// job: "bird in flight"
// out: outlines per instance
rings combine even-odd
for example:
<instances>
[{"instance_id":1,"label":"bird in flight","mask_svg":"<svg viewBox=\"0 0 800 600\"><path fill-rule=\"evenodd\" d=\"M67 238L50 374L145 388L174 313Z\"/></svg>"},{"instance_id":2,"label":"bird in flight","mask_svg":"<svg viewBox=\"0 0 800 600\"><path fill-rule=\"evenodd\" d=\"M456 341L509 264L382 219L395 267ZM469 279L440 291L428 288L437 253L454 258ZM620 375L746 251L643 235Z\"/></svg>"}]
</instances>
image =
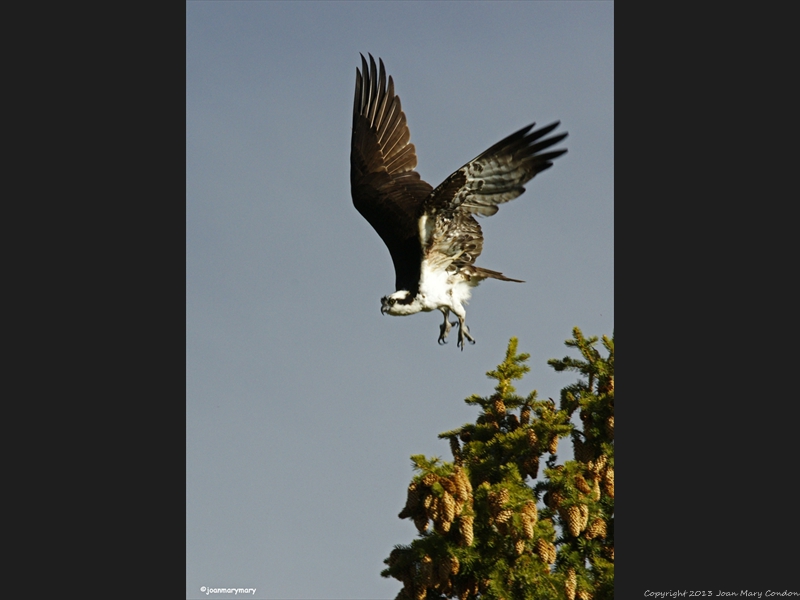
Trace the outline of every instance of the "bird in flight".
<instances>
[{"instance_id":1,"label":"bird in flight","mask_svg":"<svg viewBox=\"0 0 800 600\"><path fill-rule=\"evenodd\" d=\"M534 122L500 141L450 175L435 189L416 173L417 159L399 97L395 94L392 76L387 80L383 61L379 58L379 69L370 53L369 62L361 55L362 69L356 71L351 150L351 190L354 206L376 231L388 248L395 268L396 291L381 298L381 313L402 316L439 310L444 316L437 342L444 344L452 326L458 325L458 345L463 352L466 341L475 342L465 322L466 313L464 306L471 296L471 289L487 278L517 282L501 273L473 265L483 249L483 236L475 215L490 216L498 212L498 205L519 197L525 190L523 185L539 173L551 167L554 159L565 153L566 149L543 152L565 138L567 133L546 137L558 126L559 121L533 131ZM458 321L448 321L451 311Z\"/></svg>"}]
</instances>

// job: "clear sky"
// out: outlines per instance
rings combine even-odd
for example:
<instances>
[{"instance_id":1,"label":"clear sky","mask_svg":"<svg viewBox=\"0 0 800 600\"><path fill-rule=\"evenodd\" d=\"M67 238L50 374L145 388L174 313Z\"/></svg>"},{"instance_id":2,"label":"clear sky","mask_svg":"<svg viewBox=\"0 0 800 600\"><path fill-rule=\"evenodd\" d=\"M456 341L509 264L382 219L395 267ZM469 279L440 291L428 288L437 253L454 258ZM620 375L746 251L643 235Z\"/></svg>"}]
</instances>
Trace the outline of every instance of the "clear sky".
<instances>
[{"instance_id":1,"label":"clear sky","mask_svg":"<svg viewBox=\"0 0 800 600\"><path fill-rule=\"evenodd\" d=\"M187 598L206 598L199 588L257 588L255 599L394 598L402 584L379 576L392 546L415 538L414 524L398 519L412 473L409 456L420 453L451 459L448 444L436 435L475 419L478 410L462 402L471 394L489 395L493 384L484 374L501 361L509 338L516 335L532 369L517 389L555 398L575 377L551 371L545 360L569 353L562 343L577 325L588 335L611 334L614 328L613 215L614 180L613 2L237 2L187 2ZM561 121L568 153L526 185L526 193L481 222L486 244L477 264L527 282L523 284L487 280L473 292L466 319L478 343L458 352L453 332L449 345L437 346L439 313L399 318L380 315L380 297L394 291L394 273L387 249L350 202L349 147L355 70L366 53L382 58L399 94L419 160L417 170L433 186L480 152L526 124Z\"/></svg>"}]
</instances>

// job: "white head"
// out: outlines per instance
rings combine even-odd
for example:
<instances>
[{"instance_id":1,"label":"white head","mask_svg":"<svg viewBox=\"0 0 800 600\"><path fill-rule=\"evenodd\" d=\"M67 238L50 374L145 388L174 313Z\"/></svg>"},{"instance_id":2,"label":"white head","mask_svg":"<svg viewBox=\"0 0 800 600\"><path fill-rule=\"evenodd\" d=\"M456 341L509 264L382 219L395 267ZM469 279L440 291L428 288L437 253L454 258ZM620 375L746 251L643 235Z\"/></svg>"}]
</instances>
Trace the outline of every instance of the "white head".
<instances>
[{"instance_id":1,"label":"white head","mask_svg":"<svg viewBox=\"0 0 800 600\"><path fill-rule=\"evenodd\" d=\"M423 310L422 304L407 290L399 290L381 299L381 313L396 316L411 315L419 312Z\"/></svg>"}]
</instances>

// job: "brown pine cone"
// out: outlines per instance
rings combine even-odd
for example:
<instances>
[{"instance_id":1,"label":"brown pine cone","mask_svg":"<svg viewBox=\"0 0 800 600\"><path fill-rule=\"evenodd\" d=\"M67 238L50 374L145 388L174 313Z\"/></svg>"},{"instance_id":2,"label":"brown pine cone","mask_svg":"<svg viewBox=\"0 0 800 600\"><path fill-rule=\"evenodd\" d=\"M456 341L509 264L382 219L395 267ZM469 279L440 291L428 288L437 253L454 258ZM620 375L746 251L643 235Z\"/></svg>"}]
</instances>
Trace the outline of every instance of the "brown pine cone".
<instances>
[{"instance_id":1,"label":"brown pine cone","mask_svg":"<svg viewBox=\"0 0 800 600\"><path fill-rule=\"evenodd\" d=\"M579 506L581 518L581 522L580 527L581 531L585 530L588 524L589 514L589 506L585 504L581 504L577 506Z\"/></svg>"},{"instance_id":2,"label":"brown pine cone","mask_svg":"<svg viewBox=\"0 0 800 600\"><path fill-rule=\"evenodd\" d=\"M537 522L538 513L535 501L529 499L523 506L521 510L522 514L528 516L535 525L536 520Z\"/></svg>"},{"instance_id":3,"label":"brown pine cone","mask_svg":"<svg viewBox=\"0 0 800 600\"><path fill-rule=\"evenodd\" d=\"M552 439L550 441L548 449L551 454L555 454L557 453L558 443L558 436L554 435Z\"/></svg>"},{"instance_id":4,"label":"brown pine cone","mask_svg":"<svg viewBox=\"0 0 800 600\"><path fill-rule=\"evenodd\" d=\"M526 405L522 407L520 415L520 423L524 425L529 423L531 415L531 410L530 406Z\"/></svg>"},{"instance_id":5,"label":"brown pine cone","mask_svg":"<svg viewBox=\"0 0 800 600\"><path fill-rule=\"evenodd\" d=\"M538 438L535 432L531 429L527 429L526 432L527 440L529 445L532 449L536 449L538 441Z\"/></svg>"},{"instance_id":6,"label":"brown pine cone","mask_svg":"<svg viewBox=\"0 0 800 600\"><path fill-rule=\"evenodd\" d=\"M603 488L606 493L610 498L614 498L614 471L613 467L607 467L604 478L603 483Z\"/></svg>"},{"instance_id":7,"label":"brown pine cone","mask_svg":"<svg viewBox=\"0 0 800 600\"><path fill-rule=\"evenodd\" d=\"M526 458L522 463L523 471L532 478L535 480L538 474L539 462L540 459L538 455L533 455Z\"/></svg>"},{"instance_id":8,"label":"brown pine cone","mask_svg":"<svg viewBox=\"0 0 800 600\"><path fill-rule=\"evenodd\" d=\"M577 581L576 573L574 569L568 569L567 576L565 582L565 589L568 600L575 600Z\"/></svg>"},{"instance_id":9,"label":"brown pine cone","mask_svg":"<svg viewBox=\"0 0 800 600\"><path fill-rule=\"evenodd\" d=\"M427 517L435 521L438 520L441 511L440 500L436 495L430 494L425 499L424 505L426 509Z\"/></svg>"},{"instance_id":10,"label":"brown pine cone","mask_svg":"<svg viewBox=\"0 0 800 600\"><path fill-rule=\"evenodd\" d=\"M601 454L595 461L595 472L599 474L603 472L608 462L608 458L605 454Z\"/></svg>"},{"instance_id":11,"label":"brown pine cone","mask_svg":"<svg viewBox=\"0 0 800 600\"><path fill-rule=\"evenodd\" d=\"M593 486L591 496L594 501L599 501L601 496L599 478L593 478Z\"/></svg>"},{"instance_id":12,"label":"brown pine cone","mask_svg":"<svg viewBox=\"0 0 800 600\"><path fill-rule=\"evenodd\" d=\"M614 435L614 416L612 415L606 419L605 424L605 431L608 437L613 439Z\"/></svg>"},{"instance_id":13,"label":"brown pine cone","mask_svg":"<svg viewBox=\"0 0 800 600\"><path fill-rule=\"evenodd\" d=\"M581 589L577 591L577 596L578 600L591 600L591 597L592 599L591 593L586 590Z\"/></svg>"},{"instance_id":14,"label":"brown pine cone","mask_svg":"<svg viewBox=\"0 0 800 600\"><path fill-rule=\"evenodd\" d=\"M501 397L495 397L493 403L494 411L498 417L504 416L506 411L506 407Z\"/></svg>"},{"instance_id":15,"label":"brown pine cone","mask_svg":"<svg viewBox=\"0 0 800 600\"><path fill-rule=\"evenodd\" d=\"M419 503L419 494L417 481L412 481L408 487L407 494L407 500L405 506L398 516L402 519L410 517L417 508Z\"/></svg>"},{"instance_id":16,"label":"brown pine cone","mask_svg":"<svg viewBox=\"0 0 800 600\"><path fill-rule=\"evenodd\" d=\"M592 450L590 445L582 441L577 435L573 435L573 447L574 457L576 461L588 464L592 458Z\"/></svg>"},{"instance_id":17,"label":"brown pine cone","mask_svg":"<svg viewBox=\"0 0 800 600\"><path fill-rule=\"evenodd\" d=\"M441 513L438 519L434 521L434 530L441 535L446 533L451 529L452 522L445 520L443 515Z\"/></svg>"},{"instance_id":18,"label":"brown pine cone","mask_svg":"<svg viewBox=\"0 0 800 600\"><path fill-rule=\"evenodd\" d=\"M457 467L454 473L454 481L456 485L456 497L463 502L467 502L470 498L472 491L472 487L466 474L461 467Z\"/></svg>"},{"instance_id":19,"label":"brown pine cone","mask_svg":"<svg viewBox=\"0 0 800 600\"><path fill-rule=\"evenodd\" d=\"M576 486L580 491L587 494L591 493L592 489L588 483L582 475L578 474L575 478Z\"/></svg>"},{"instance_id":20,"label":"brown pine cone","mask_svg":"<svg viewBox=\"0 0 800 600\"><path fill-rule=\"evenodd\" d=\"M440 479L437 475L433 473L427 473L422 477L421 482L424 486L431 487Z\"/></svg>"},{"instance_id":21,"label":"brown pine cone","mask_svg":"<svg viewBox=\"0 0 800 600\"><path fill-rule=\"evenodd\" d=\"M440 485L444 488L445 491L454 496L457 492L457 486L452 478L440 478L439 481Z\"/></svg>"},{"instance_id":22,"label":"brown pine cone","mask_svg":"<svg viewBox=\"0 0 800 600\"><path fill-rule=\"evenodd\" d=\"M603 538L607 535L607 526L605 521L601 518L597 518L592 521L590 526L586 530L585 535L586 539Z\"/></svg>"},{"instance_id":23,"label":"brown pine cone","mask_svg":"<svg viewBox=\"0 0 800 600\"><path fill-rule=\"evenodd\" d=\"M523 529L524 537L527 539L533 539L535 522L527 514L523 513L521 516L521 520Z\"/></svg>"},{"instance_id":24,"label":"brown pine cone","mask_svg":"<svg viewBox=\"0 0 800 600\"><path fill-rule=\"evenodd\" d=\"M582 516L579 506L574 505L568 507L565 509L559 509L559 513L561 514L562 520L566 522L570 533L573 537L577 537L581 534Z\"/></svg>"},{"instance_id":25,"label":"brown pine cone","mask_svg":"<svg viewBox=\"0 0 800 600\"><path fill-rule=\"evenodd\" d=\"M515 541L515 550L518 555L520 555L524 552L525 546L525 541L520 539Z\"/></svg>"},{"instance_id":26,"label":"brown pine cone","mask_svg":"<svg viewBox=\"0 0 800 600\"><path fill-rule=\"evenodd\" d=\"M440 503L443 507L443 517L446 521L451 522L455 519L455 500L453 496L449 493L445 491Z\"/></svg>"},{"instance_id":27,"label":"brown pine cone","mask_svg":"<svg viewBox=\"0 0 800 600\"><path fill-rule=\"evenodd\" d=\"M513 515L513 511L508 509L504 509L506 510L502 510L496 515L495 520L496 523L507 523L511 519Z\"/></svg>"},{"instance_id":28,"label":"brown pine cone","mask_svg":"<svg viewBox=\"0 0 800 600\"><path fill-rule=\"evenodd\" d=\"M415 526L418 529L419 533L423 533L427 530L429 523L429 519L424 515L418 515L413 518Z\"/></svg>"},{"instance_id":29,"label":"brown pine cone","mask_svg":"<svg viewBox=\"0 0 800 600\"><path fill-rule=\"evenodd\" d=\"M461 539L464 546L471 546L474 538L473 529L473 525L474 517L470 516L462 516L459 520L459 530L461 534Z\"/></svg>"}]
</instances>

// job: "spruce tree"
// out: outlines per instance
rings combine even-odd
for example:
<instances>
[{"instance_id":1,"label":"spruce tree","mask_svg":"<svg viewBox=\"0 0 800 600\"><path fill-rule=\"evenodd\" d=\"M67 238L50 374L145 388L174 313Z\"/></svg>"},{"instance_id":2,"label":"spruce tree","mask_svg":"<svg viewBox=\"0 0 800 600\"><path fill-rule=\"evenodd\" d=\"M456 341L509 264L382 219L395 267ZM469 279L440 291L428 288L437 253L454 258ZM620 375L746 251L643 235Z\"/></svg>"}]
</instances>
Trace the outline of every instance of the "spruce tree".
<instances>
[{"instance_id":1,"label":"spruce tree","mask_svg":"<svg viewBox=\"0 0 800 600\"><path fill-rule=\"evenodd\" d=\"M406 504L398 517L412 519L420 535L408 545L396 545L385 562L384 577L394 577L404 584L396 600L470 599L541 600L604 600L613 598L614 560L613 523L614 495L614 447L613 443L614 351L613 338L601 338L607 353L605 357L595 348L599 338L585 338L577 327L565 345L578 350L582 357L547 361L556 371L576 370L583 377L561 391L559 407L552 399L538 400L536 389L523 399L511 384L529 371L527 354L517 354L517 338L510 339L504 361L486 375L498 383L489 397L471 396L464 401L481 409L476 421L438 435L449 441L453 462L417 455L411 457L416 474L408 487ZM557 464L559 439L570 436L575 459ZM582 426L574 426L570 419L577 410Z\"/></svg>"}]
</instances>

